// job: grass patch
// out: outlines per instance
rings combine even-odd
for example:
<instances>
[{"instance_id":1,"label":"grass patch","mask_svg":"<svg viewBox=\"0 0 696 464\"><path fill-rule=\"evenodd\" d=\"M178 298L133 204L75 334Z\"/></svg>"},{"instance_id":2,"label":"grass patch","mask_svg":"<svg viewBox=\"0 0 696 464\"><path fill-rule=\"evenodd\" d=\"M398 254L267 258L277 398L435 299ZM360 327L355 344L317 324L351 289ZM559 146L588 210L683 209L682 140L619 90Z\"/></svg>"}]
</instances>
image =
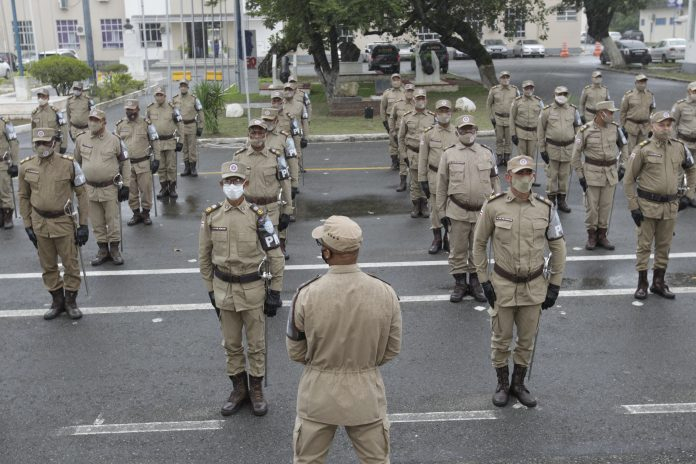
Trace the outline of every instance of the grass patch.
<instances>
[{"instance_id":1,"label":"grass patch","mask_svg":"<svg viewBox=\"0 0 696 464\"><path fill-rule=\"evenodd\" d=\"M642 73L649 77L658 78L664 78L673 79L686 82L696 81L696 74L692 73L686 73L681 71L682 68L681 63L654 63L641 68L628 68L617 70L616 71L632 74L638 74ZM606 69L612 70L607 67Z\"/></svg>"}]
</instances>

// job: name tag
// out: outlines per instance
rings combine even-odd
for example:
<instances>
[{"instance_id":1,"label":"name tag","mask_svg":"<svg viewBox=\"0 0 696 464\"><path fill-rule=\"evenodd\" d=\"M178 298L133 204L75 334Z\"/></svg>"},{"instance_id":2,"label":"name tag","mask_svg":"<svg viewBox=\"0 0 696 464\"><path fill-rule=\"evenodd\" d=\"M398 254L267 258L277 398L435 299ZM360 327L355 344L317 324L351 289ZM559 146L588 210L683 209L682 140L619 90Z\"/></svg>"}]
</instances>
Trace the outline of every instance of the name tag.
<instances>
[{"instance_id":1,"label":"name tag","mask_svg":"<svg viewBox=\"0 0 696 464\"><path fill-rule=\"evenodd\" d=\"M512 218L500 217L496 217L495 220L498 221L513 222L513 220Z\"/></svg>"},{"instance_id":2,"label":"name tag","mask_svg":"<svg viewBox=\"0 0 696 464\"><path fill-rule=\"evenodd\" d=\"M211 227L211 230L214 231L227 231L227 227Z\"/></svg>"}]
</instances>

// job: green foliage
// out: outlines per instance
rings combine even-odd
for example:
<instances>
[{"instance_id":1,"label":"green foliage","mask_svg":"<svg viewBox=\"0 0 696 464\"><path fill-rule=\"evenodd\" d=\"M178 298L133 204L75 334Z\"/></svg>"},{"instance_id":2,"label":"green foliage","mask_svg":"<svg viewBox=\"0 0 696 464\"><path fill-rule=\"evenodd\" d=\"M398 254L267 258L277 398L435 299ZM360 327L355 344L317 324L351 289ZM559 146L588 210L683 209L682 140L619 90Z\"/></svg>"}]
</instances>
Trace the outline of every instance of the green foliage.
<instances>
[{"instance_id":1,"label":"green foliage","mask_svg":"<svg viewBox=\"0 0 696 464\"><path fill-rule=\"evenodd\" d=\"M137 80L133 79L131 75L127 73L109 73L104 76L104 81L93 89L93 96L97 97L100 101L110 100L144 88L144 81Z\"/></svg>"},{"instance_id":2,"label":"green foliage","mask_svg":"<svg viewBox=\"0 0 696 464\"><path fill-rule=\"evenodd\" d=\"M639 30L639 9L633 9L626 12L620 11L616 12L610 24L609 29L613 31L623 32L627 30Z\"/></svg>"},{"instance_id":3,"label":"green foliage","mask_svg":"<svg viewBox=\"0 0 696 464\"><path fill-rule=\"evenodd\" d=\"M219 132L218 115L224 110L225 100L225 92L223 86L217 82L211 82L203 81L194 86L193 92L202 103L205 119L205 131L210 134L215 134Z\"/></svg>"},{"instance_id":4,"label":"green foliage","mask_svg":"<svg viewBox=\"0 0 696 464\"><path fill-rule=\"evenodd\" d=\"M98 68L101 72L108 73L127 73L128 69L127 65L119 63L109 63L111 64L104 65L99 68Z\"/></svg>"},{"instance_id":5,"label":"green foliage","mask_svg":"<svg viewBox=\"0 0 696 464\"><path fill-rule=\"evenodd\" d=\"M35 78L45 84L49 84L56 89L58 95L65 95L70 91L73 81L82 81L92 76L93 71L87 64L75 58L60 56L55 55L47 57L32 63L28 67L27 72Z\"/></svg>"}]
</instances>

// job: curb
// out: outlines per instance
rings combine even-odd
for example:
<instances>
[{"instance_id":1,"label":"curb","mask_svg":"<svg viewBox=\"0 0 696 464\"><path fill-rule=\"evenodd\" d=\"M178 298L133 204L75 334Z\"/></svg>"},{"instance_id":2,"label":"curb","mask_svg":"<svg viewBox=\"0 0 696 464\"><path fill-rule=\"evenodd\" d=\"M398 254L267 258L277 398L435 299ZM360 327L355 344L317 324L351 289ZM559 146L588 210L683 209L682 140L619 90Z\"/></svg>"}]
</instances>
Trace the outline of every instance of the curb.
<instances>
[{"instance_id":1,"label":"curb","mask_svg":"<svg viewBox=\"0 0 696 464\"><path fill-rule=\"evenodd\" d=\"M641 73L646 74L647 77L653 79L659 79L677 82L684 82L688 83L693 81L689 79L676 78L672 77L667 77L651 75L649 71L645 72L647 71L634 72L630 70L615 69L608 67L600 67L595 68L598 70L605 72L610 72L626 74L632 75L636 75Z\"/></svg>"}]
</instances>

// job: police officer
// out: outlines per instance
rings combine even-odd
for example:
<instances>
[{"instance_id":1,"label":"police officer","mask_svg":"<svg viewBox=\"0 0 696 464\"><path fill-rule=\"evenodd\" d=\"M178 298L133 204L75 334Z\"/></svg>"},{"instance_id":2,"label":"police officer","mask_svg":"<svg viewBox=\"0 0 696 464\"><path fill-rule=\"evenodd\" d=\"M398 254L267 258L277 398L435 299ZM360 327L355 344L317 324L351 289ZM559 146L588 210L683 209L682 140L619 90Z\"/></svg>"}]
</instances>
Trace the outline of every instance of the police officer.
<instances>
[{"instance_id":1,"label":"police officer","mask_svg":"<svg viewBox=\"0 0 696 464\"><path fill-rule=\"evenodd\" d=\"M288 320L286 345L290 359L305 365L298 389L296 417L293 435L294 464L321 463L325 460L337 427L344 426L361 463L389 463L389 422L387 416L386 394L379 367L396 357L400 352L402 324L399 302L396 294L389 284L360 270L357 261L362 239L362 230L355 222L344 216L331 216L323 224L312 231L312 235L321 247L322 258L329 266L328 272L302 285L295 294Z\"/></svg>"},{"instance_id":2,"label":"police officer","mask_svg":"<svg viewBox=\"0 0 696 464\"><path fill-rule=\"evenodd\" d=\"M290 75L288 79L288 83L292 84L296 91L295 96L295 100L303 104L306 110L307 114L307 123L309 124L311 121L312 113L312 109L310 97L308 93L304 90L299 88L299 84L295 75Z\"/></svg>"},{"instance_id":3,"label":"police officer","mask_svg":"<svg viewBox=\"0 0 696 464\"><path fill-rule=\"evenodd\" d=\"M592 84L585 86L581 94L579 105L579 109L581 116L582 123L584 124L594 119L597 112L597 103L605 101L609 101L610 99L608 88L602 84L602 75L601 71L597 70L592 73Z\"/></svg>"},{"instance_id":4,"label":"police officer","mask_svg":"<svg viewBox=\"0 0 696 464\"><path fill-rule=\"evenodd\" d=\"M158 144L158 136L155 126L148 120L139 117L139 103L137 99L126 100L125 107L126 117L122 118L116 125L115 133L124 143L128 151L131 167L128 204L134 214L126 225L131 226L141 223L152 225L150 214L153 198L153 175L158 170L160 162L160 156Z\"/></svg>"},{"instance_id":5,"label":"police officer","mask_svg":"<svg viewBox=\"0 0 696 464\"><path fill-rule=\"evenodd\" d=\"M227 373L233 384L233 390L221 410L222 416L228 416L238 411L244 403L251 400L253 413L258 416L266 415L268 406L263 394L262 381L265 374L265 315L272 318L282 304L280 297L283 281L284 261L279 249L279 241L264 207L248 202L243 193L247 185L247 166L240 162L232 161L223 164L221 186L227 200L207 208L202 215L199 237L199 255L200 271L211 301L219 317L227 360ZM260 274L261 262L267 260L271 275L268 293L264 288L264 282ZM243 336L247 339L247 356L244 355ZM245 368L248 361L249 378Z\"/></svg>"},{"instance_id":6,"label":"police officer","mask_svg":"<svg viewBox=\"0 0 696 464\"><path fill-rule=\"evenodd\" d=\"M685 144L692 153L696 152L696 82L690 82L687 88L687 98L678 100L673 106L671 112L674 119L675 119L674 126L676 126L677 138ZM696 206L696 192L691 191L687 191L686 194L690 201L691 206ZM683 177L679 178L683 181Z\"/></svg>"},{"instance_id":7,"label":"police officer","mask_svg":"<svg viewBox=\"0 0 696 464\"><path fill-rule=\"evenodd\" d=\"M510 120L509 124L512 143L517 146L518 154L535 158L537 149L537 127L540 114L544 106L542 99L534 94L535 85L533 81L529 80L525 80L522 85L523 89L523 94L515 98L512 103L510 111Z\"/></svg>"},{"instance_id":8,"label":"police officer","mask_svg":"<svg viewBox=\"0 0 696 464\"><path fill-rule=\"evenodd\" d=\"M72 88L72 94L68 99L66 105L66 113L67 123L71 140L74 142L78 134L87 130L88 126L87 124L90 111L95 107L94 103L88 96L84 94L84 84L80 81L74 81Z\"/></svg>"},{"instance_id":9,"label":"police officer","mask_svg":"<svg viewBox=\"0 0 696 464\"><path fill-rule=\"evenodd\" d=\"M79 134L75 142L74 158L83 169L86 180L90 211L89 213L95 238L99 248L96 257L90 262L95 267L111 259L116 266L125 263L119 250L121 233L120 212L120 202L127 200L129 196L131 166L127 151L119 137L106 131L106 123L105 112L94 108L90 113L88 121L88 131Z\"/></svg>"},{"instance_id":10,"label":"police officer","mask_svg":"<svg viewBox=\"0 0 696 464\"><path fill-rule=\"evenodd\" d=\"M638 285L633 297L637 299L646 299L648 295L648 282L647 273L649 257L654 243L654 256L653 279L650 291L668 299L676 298L665 282L665 276L678 209L682 209L688 206L689 202L687 198L679 195L678 187L681 170L686 172L688 188L692 190L696 187L696 167L691 153L684 143L672 137L674 119L668 111L657 111L651 115L652 136L647 140L637 145L628 159L624 187L631 215L637 227L637 254L636 268L638 272Z\"/></svg>"},{"instance_id":11,"label":"police officer","mask_svg":"<svg viewBox=\"0 0 696 464\"><path fill-rule=\"evenodd\" d=\"M248 166L249 171L245 194L248 201L264 208L268 216L278 231L285 232L290 222L290 215L293 213L288 164L281 150L268 146L266 141L267 133L267 127L263 120L253 118L248 127L248 144L233 155L233 160ZM279 240L281 250L285 259L289 259L286 249L286 235Z\"/></svg>"},{"instance_id":12,"label":"police officer","mask_svg":"<svg viewBox=\"0 0 696 464\"><path fill-rule=\"evenodd\" d=\"M393 105L389 125L392 129L390 133L390 143L392 143L392 137L399 154L402 150L398 150L398 133L403 115L411 111L415 110L415 103L414 98L415 84L404 84L404 98L397 101ZM399 169L400 179L400 184L396 191L401 192L407 190L408 167L406 163L406 159L397 155L397 167L392 165L393 170Z\"/></svg>"},{"instance_id":13,"label":"police officer","mask_svg":"<svg viewBox=\"0 0 696 464\"><path fill-rule=\"evenodd\" d=\"M88 197L84 187L85 179L80 167L71 156L54 154L59 142L55 130L51 128L39 128L32 131L32 137L36 154L22 160L19 171L19 206L27 235L37 249L44 285L52 297L51 308L42 316L47 320L53 319L66 310L70 318L78 319L83 315L75 302L81 282L77 247L85 244L88 239ZM72 200L74 192L77 199L79 215L79 227L75 226L74 219L68 213L67 202ZM62 279L57 257L60 257L64 271Z\"/></svg>"},{"instance_id":14,"label":"police officer","mask_svg":"<svg viewBox=\"0 0 696 464\"><path fill-rule=\"evenodd\" d=\"M599 246L608 250L616 249L609 241L607 237L609 221L613 208L613 203L616 185L623 177L625 170L623 164L627 156L627 142L618 125L613 120L614 111L618 111L611 100L595 103L595 115L592 121L582 126L575 139L571 163L576 172L585 196L585 222L588 238L585 248L590 251ZM617 148L621 151L621 167L617 168L618 161Z\"/></svg>"},{"instance_id":15,"label":"police officer","mask_svg":"<svg viewBox=\"0 0 696 464\"><path fill-rule=\"evenodd\" d=\"M412 218L429 216L427 200L418 180L418 156L420 149L421 136L425 130L435 124L435 114L426 109L427 98L425 89L419 88L414 91L414 110L405 114L402 119L398 134L398 142L400 157L405 160L410 172L410 195L413 207L410 214Z\"/></svg>"},{"instance_id":16,"label":"police officer","mask_svg":"<svg viewBox=\"0 0 696 464\"><path fill-rule=\"evenodd\" d=\"M18 176L19 152L19 145L13 124L9 121L0 116L0 223L4 229L9 229L13 228L13 220L14 202L12 184L12 178Z\"/></svg>"},{"instance_id":17,"label":"police officer","mask_svg":"<svg viewBox=\"0 0 696 464\"><path fill-rule=\"evenodd\" d=\"M620 123L628 140L628 150L631 154L635 146L642 141L646 139L650 128L650 116L656 107L654 95L647 87L648 78L643 74L638 74L635 78L635 88L627 91L622 98L620 112Z\"/></svg>"},{"instance_id":18,"label":"police officer","mask_svg":"<svg viewBox=\"0 0 696 464\"><path fill-rule=\"evenodd\" d=\"M156 87L154 95L155 101L147 106L146 117L155 127L159 137L160 159L161 160L158 173L161 189L157 194L157 199L163 199L168 196L173 199L179 198L176 189L177 179L176 175L177 169L177 151L181 150L184 144L178 140L184 133L183 119L178 109L170 102L166 102L166 93L162 87Z\"/></svg>"},{"instance_id":19,"label":"police officer","mask_svg":"<svg viewBox=\"0 0 696 464\"><path fill-rule=\"evenodd\" d=\"M511 140L510 113L511 106L514 99L519 96L519 92L516 86L510 84L510 73L507 71L502 71L499 75L499 80L500 84L492 87L489 91L486 104L489 112L491 122L495 130L496 138L496 153L499 166L507 162L512 153Z\"/></svg>"},{"instance_id":20,"label":"police officer","mask_svg":"<svg viewBox=\"0 0 696 464\"><path fill-rule=\"evenodd\" d=\"M263 108L261 114L261 118L267 126L266 145L270 148L274 148L279 152L283 154L289 167L293 158L296 160L297 156L297 150L295 146L294 141L290 133L279 127L279 109L272 108ZM279 233L281 239L285 238L286 230ZM290 214L290 221L294 223L295 219L294 214ZM291 192L291 198L294 203L295 192Z\"/></svg>"},{"instance_id":21,"label":"police officer","mask_svg":"<svg viewBox=\"0 0 696 464\"><path fill-rule=\"evenodd\" d=\"M457 142L445 150L440 160L437 171L436 192L436 208L443 226L450 236L450 251L448 260L451 274L455 280L455 285L450 297L450 302L460 302L468 293L478 301L485 303L486 299L481 287L473 260L473 235L482 205L491 194L500 192L501 188L495 156L489 148L475 142L478 128L472 115L464 115L457 119L456 131ZM467 285L467 271L469 275L469 280Z\"/></svg>"},{"instance_id":22,"label":"police officer","mask_svg":"<svg viewBox=\"0 0 696 464\"><path fill-rule=\"evenodd\" d=\"M56 107L49 105L49 87L43 87L37 91L38 106L32 111L31 118L31 126L32 130L38 128L50 128L55 130L57 139L59 142L59 146L58 150L61 155L67 152L67 143L68 133L67 126L63 112Z\"/></svg>"},{"instance_id":23,"label":"police officer","mask_svg":"<svg viewBox=\"0 0 696 464\"><path fill-rule=\"evenodd\" d=\"M430 211L431 227L433 234L433 240L428 251L429 254L437 254L443 247L449 252L449 241L445 229L445 236L442 235L440 217L437 210L437 180L438 168L443 151L457 142L457 136L454 125L450 123L452 115L452 103L448 100L440 100L435 104L437 124L428 128L424 131L418 156L418 180L424 193L430 201Z\"/></svg>"},{"instance_id":24,"label":"police officer","mask_svg":"<svg viewBox=\"0 0 696 464\"><path fill-rule=\"evenodd\" d=\"M581 125L580 117L576 107L568 102L569 93L567 88L563 86L555 87L553 103L544 107L541 113L537 131L537 136L540 146L541 157L548 166L546 191L549 200L557 205L559 210L568 213L572 211L566 203L566 199L571 169L570 164L576 131Z\"/></svg>"},{"instance_id":25,"label":"police officer","mask_svg":"<svg viewBox=\"0 0 696 464\"><path fill-rule=\"evenodd\" d=\"M405 99L405 94L402 88L402 82L400 74L394 73L391 77L391 88L385 90L381 96L380 105L380 113L384 127L389 135L389 154L391 158L393 170L399 163L399 154L397 137L398 135L399 126L393 126L394 122L392 116L394 105L399 101Z\"/></svg>"},{"instance_id":26,"label":"police officer","mask_svg":"<svg viewBox=\"0 0 696 464\"><path fill-rule=\"evenodd\" d=\"M551 202L531 192L534 179L533 158L524 156L517 156L509 161L505 178L510 187L506 192L491 196L484 205L474 235L474 260L487 299L490 304L489 313L491 317L491 358L498 377L498 381L492 404L501 407L506 406L510 394L526 407L535 407L537 402L524 384L524 378L532 356L541 310L553 307L558 296L565 266L566 250L562 227L556 211ZM514 326L518 329L513 356L514 368L510 384L508 362ZM493 271L489 276L487 246L490 238L494 263ZM550 253L546 276L544 270L544 250L547 245Z\"/></svg>"},{"instance_id":27,"label":"police officer","mask_svg":"<svg viewBox=\"0 0 696 464\"><path fill-rule=\"evenodd\" d=\"M271 91L271 108L277 110L277 121L275 124L275 128L280 131L289 134L294 148L294 156L288 156L287 159L290 171L292 193L293 199L299 191L299 180L300 172L298 155L299 153L293 134L299 135L300 131L300 125L288 113L283 110L284 106L284 99L283 92L279 91Z\"/></svg>"},{"instance_id":28,"label":"police officer","mask_svg":"<svg viewBox=\"0 0 696 464\"><path fill-rule=\"evenodd\" d=\"M179 84L179 93L173 97L173 104L179 111L182 117L183 131L180 135L180 140L183 145L184 171L179 175L184 176L198 177L197 168L198 155L197 138L202 135L205 120L204 117L203 107L199 99L193 94L189 93L189 82L183 79Z\"/></svg>"},{"instance_id":29,"label":"police officer","mask_svg":"<svg viewBox=\"0 0 696 464\"><path fill-rule=\"evenodd\" d=\"M283 95L284 99L283 104L283 111L290 120L294 121L295 126L299 129L299 133L295 130L291 131L298 151L298 160L301 173L303 171L302 155L303 149L308 145L307 138L309 136L308 115L307 110L303 104L295 100L296 90L296 85L288 83L284 85Z\"/></svg>"}]
</instances>

